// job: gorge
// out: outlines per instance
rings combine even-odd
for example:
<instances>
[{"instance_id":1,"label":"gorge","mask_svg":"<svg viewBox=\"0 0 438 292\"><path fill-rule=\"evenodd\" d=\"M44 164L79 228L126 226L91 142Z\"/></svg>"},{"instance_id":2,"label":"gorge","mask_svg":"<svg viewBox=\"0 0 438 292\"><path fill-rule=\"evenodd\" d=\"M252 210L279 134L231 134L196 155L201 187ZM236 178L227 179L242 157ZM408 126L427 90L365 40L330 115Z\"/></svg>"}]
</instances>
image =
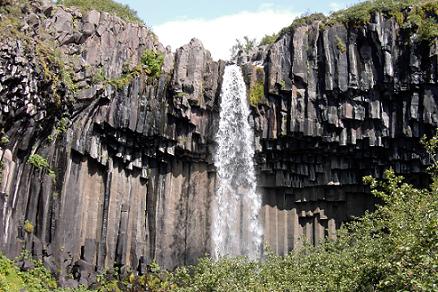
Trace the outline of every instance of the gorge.
<instances>
[{"instance_id":1,"label":"gorge","mask_svg":"<svg viewBox=\"0 0 438 292\"><path fill-rule=\"evenodd\" d=\"M396 17L377 10L371 14L369 22L362 24L336 22L329 25L322 20L309 18L285 30L273 44L261 46L249 54L240 53L237 66L214 60L199 40L194 39L174 52L162 45L150 29L104 12L87 11L36 0L1 15L0 64L0 116L2 165L0 195L0 252L13 259L25 248L39 259L67 286L71 281L86 285L95 281L96 273L116 267L144 274L152 261L167 269L195 263L201 256L246 255L252 258L260 257L262 244L268 245L276 254L283 255L309 242L315 245L336 237L336 229L375 206L376 200L361 180L367 174L381 179L390 167L416 185L427 185L430 181L425 169L432 163L420 142L422 135L431 136L438 125L437 40L426 41L399 23ZM236 190L247 195L235 198ZM233 238L243 239L247 244L240 243Z\"/></svg>"}]
</instances>

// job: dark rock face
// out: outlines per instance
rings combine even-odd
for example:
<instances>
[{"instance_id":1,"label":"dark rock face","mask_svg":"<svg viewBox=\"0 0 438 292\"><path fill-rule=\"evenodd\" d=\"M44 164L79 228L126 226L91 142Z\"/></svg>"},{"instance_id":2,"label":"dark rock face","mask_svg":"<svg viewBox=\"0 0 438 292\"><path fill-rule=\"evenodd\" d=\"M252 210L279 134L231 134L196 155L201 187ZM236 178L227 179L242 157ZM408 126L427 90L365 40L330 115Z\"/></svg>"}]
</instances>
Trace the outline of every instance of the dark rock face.
<instances>
[{"instance_id":1,"label":"dark rock face","mask_svg":"<svg viewBox=\"0 0 438 292\"><path fill-rule=\"evenodd\" d=\"M95 272L117 266L142 272L153 259L166 268L192 263L210 250L210 202L216 187L215 169L212 162L218 121L219 96L225 62L214 61L196 38L173 53L161 45L147 28L123 22L116 17L94 11L83 15L80 11L36 3L25 11L19 35L2 38L0 42L0 124L9 139L0 149L3 162L0 199L0 250L10 257L16 257L24 247L29 249L59 276L61 282L68 286L93 283ZM416 42L414 37L402 35L395 21L377 15L367 27L349 28L339 25L321 30L318 24L299 27L268 48L262 48L242 66L249 87L257 80L264 80L265 95L253 113L253 123L256 134L259 191L264 197L263 217L266 241L279 255L299 246L306 240L316 244L326 237L335 238L335 230L341 223L370 209L375 203L360 178L365 175L381 176L389 166L420 185L426 180L425 169L429 162L419 142L421 135L430 133L438 126L437 46ZM109 84L135 68L145 50L153 50L164 54L162 73L158 79L139 73L119 89ZM44 55L39 43L56 49L71 74L74 90L64 81L54 86L55 80L44 78ZM27 159L34 153L46 158L57 179L50 177L48 169L30 164ZM68 121L67 129L61 131L60 122L64 116ZM25 228L25 222L32 223L32 232ZM54 68L60 77L65 70ZM73 273L76 282L66 278Z\"/></svg>"},{"instance_id":2,"label":"dark rock face","mask_svg":"<svg viewBox=\"0 0 438 292\"><path fill-rule=\"evenodd\" d=\"M271 47L263 64L266 94L253 117L259 145L257 159L260 189L265 198L264 211L265 240L275 251L282 254L301 245L305 240L316 244L326 237L335 237L335 228L353 216L358 216L372 207L375 201L361 182L363 176L370 175L381 178L385 169L391 167L417 184L424 184L428 180L424 173L429 160L419 142L421 135L431 134L438 124L437 105L438 98L437 77L437 55L436 46L418 42L414 37L403 34L394 20L377 15L367 27L349 28L339 25L321 30L318 24L299 27L283 37ZM248 83L254 82L254 66L247 64L245 72L249 72Z\"/></svg>"},{"instance_id":3,"label":"dark rock face","mask_svg":"<svg viewBox=\"0 0 438 292\"><path fill-rule=\"evenodd\" d=\"M103 270L117 265L141 271L155 258L160 265L168 268L191 263L209 251L209 205L215 186L210 147L215 133L218 99L224 62L214 62L198 40L193 40L174 54L157 42L154 35L145 27L126 23L105 13L91 12L85 15L76 10L53 7L46 14L35 7L29 14L36 23L31 26L24 20L28 35L39 35L35 42L15 36L1 40L0 63L2 126L10 140L1 152L4 163L2 172L0 225L1 237L0 250L11 257L17 256L23 248L28 248L62 278L71 272L80 283L90 283L96 270ZM60 93L60 106L55 107L47 90L52 85L41 76L41 67L35 47L36 41L56 45L66 64L72 67L74 81L77 87L74 94ZM92 81L97 74L104 74L108 81L123 75L124 67L137 65L145 49L158 51L165 54L161 77L154 79L142 74L132 79L127 86L119 89L105 83ZM56 179L49 178L47 169L36 167L26 162L34 152L45 158L56 175ZM65 133L57 133L60 116L68 116L69 125ZM24 226L26 220L32 224L34 232L26 232ZM75 102L68 103L68 96L74 96Z\"/></svg>"}]
</instances>

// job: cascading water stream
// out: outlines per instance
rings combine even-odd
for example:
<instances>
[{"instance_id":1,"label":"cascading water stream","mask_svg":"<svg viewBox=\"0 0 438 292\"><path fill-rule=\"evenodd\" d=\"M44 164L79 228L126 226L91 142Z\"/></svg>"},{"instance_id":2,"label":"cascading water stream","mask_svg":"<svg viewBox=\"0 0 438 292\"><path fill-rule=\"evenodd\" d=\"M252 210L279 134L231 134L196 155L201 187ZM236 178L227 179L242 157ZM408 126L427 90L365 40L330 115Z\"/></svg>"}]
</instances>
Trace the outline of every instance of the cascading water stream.
<instances>
[{"instance_id":1,"label":"cascading water stream","mask_svg":"<svg viewBox=\"0 0 438 292\"><path fill-rule=\"evenodd\" d=\"M212 255L217 259L224 256L237 256L242 255L254 260L261 258L262 244L262 229L259 220L259 215L261 207L261 199L256 192L256 179L253 161L254 154L253 133L248 121L250 113L246 95L246 88L240 67L233 65L229 65L225 69L221 95L219 130L217 136L218 150L215 157L215 164L218 176L218 187L213 205L212 244Z\"/></svg>"}]
</instances>

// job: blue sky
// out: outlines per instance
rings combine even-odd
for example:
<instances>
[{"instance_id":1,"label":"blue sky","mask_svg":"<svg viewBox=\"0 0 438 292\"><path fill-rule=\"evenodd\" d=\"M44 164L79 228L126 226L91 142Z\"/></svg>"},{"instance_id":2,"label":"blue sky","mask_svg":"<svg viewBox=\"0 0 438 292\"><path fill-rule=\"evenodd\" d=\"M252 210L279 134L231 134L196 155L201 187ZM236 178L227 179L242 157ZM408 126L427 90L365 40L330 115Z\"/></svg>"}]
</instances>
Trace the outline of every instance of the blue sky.
<instances>
[{"instance_id":1,"label":"blue sky","mask_svg":"<svg viewBox=\"0 0 438 292\"><path fill-rule=\"evenodd\" d=\"M171 45L173 50L189 41L193 37L197 37L203 42L204 46L210 50L215 59L221 58L226 59L229 54L229 50L234 43L235 39L247 35L253 38L259 39L265 34L276 32L291 23L295 17L307 12L321 12L326 13L343 8L358 2L358 0L335 0L331 1L315 0L220 0L214 1L210 0L156 0L152 1L136 0L119 0L117 1L128 5L137 11L139 15L157 34L161 42L166 45Z\"/></svg>"}]
</instances>

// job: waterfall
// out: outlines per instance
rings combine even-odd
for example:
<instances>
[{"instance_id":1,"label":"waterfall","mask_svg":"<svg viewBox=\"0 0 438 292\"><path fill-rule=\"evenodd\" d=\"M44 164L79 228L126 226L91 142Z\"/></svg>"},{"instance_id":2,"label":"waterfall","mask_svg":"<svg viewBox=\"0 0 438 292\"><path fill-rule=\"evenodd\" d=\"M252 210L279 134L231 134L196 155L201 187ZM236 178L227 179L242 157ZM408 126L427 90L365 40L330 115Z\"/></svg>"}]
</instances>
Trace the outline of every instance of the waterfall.
<instances>
[{"instance_id":1,"label":"waterfall","mask_svg":"<svg viewBox=\"0 0 438 292\"><path fill-rule=\"evenodd\" d=\"M246 88L240 67L233 65L228 65L225 70L221 94L220 116L219 127L216 139L218 144L218 148L215 158L215 164L218 176L218 185L213 204L212 221L212 256L217 259L224 256L237 256L242 255L254 260L261 258L262 246L262 229L259 219L259 215L261 207L261 198L256 192L256 179L253 161L254 153L254 145L253 132L248 121L250 113L246 93Z\"/></svg>"}]
</instances>

